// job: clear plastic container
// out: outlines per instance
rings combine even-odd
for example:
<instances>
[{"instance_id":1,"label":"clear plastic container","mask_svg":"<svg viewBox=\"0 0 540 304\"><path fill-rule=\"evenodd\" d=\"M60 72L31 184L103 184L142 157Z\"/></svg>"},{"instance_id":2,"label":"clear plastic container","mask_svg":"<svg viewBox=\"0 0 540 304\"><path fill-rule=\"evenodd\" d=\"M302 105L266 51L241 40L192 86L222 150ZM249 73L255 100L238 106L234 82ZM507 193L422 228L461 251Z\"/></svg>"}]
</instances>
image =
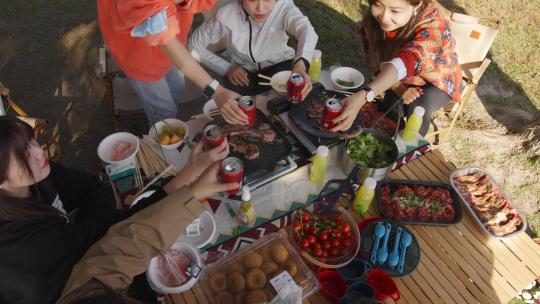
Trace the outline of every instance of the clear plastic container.
<instances>
[{"instance_id":1,"label":"clear plastic container","mask_svg":"<svg viewBox=\"0 0 540 304\"><path fill-rule=\"evenodd\" d=\"M282 233L277 232L266 235L257 241L226 257L213 264L206 266L196 287L203 293L209 303L245 303L248 296L259 293L257 299L261 302L270 302L277 294L269 281L283 271L288 271L296 284L303 288L303 299L318 291L318 282L315 276L309 269L288 241L287 236Z\"/></svg>"}]
</instances>

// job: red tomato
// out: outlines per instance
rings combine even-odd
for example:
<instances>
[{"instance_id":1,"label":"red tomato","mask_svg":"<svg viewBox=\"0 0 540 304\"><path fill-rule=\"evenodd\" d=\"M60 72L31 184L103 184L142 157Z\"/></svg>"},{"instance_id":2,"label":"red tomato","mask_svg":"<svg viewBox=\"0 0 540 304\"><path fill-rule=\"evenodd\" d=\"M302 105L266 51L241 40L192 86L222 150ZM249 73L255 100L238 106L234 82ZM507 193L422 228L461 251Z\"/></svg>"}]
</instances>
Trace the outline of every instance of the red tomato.
<instances>
[{"instance_id":1,"label":"red tomato","mask_svg":"<svg viewBox=\"0 0 540 304\"><path fill-rule=\"evenodd\" d=\"M301 226L300 222L295 222L297 221L293 222L293 224L292 224L294 229L298 231L301 230L302 226Z\"/></svg>"},{"instance_id":2,"label":"red tomato","mask_svg":"<svg viewBox=\"0 0 540 304\"><path fill-rule=\"evenodd\" d=\"M347 223L341 223L341 231L344 233L346 233L350 231L350 225Z\"/></svg>"},{"instance_id":3,"label":"red tomato","mask_svg":"<svg viewBox=\"0 0 540 304\"><path fill-rule=\"evenodd\" d=\"M317 227L313 226L312 225L309 229L309 233L313 235L316 235L317 234L319 229Z\"/></svg>"},{"instance_id":4,"label":"red tomato","mask_svg":"<svg viewBox=\"0 0 540 304\"><path fill-rule=\"evenodd\" d=\"M352 236L352 231L348 231L345 233L343 233L343 237L346 238L351 238Z\"/></svg>"},{"instance_id":5,"label":"red tomato","mask_svg":"<svg viewBox=\"0 0 540 304\"><path fill-rule=\"evenodd\" d=\"M305 238L307 238L310 244L315 244L317 241L316 237L313 235L309 235Z\"/></svg>"},{"instance_id":6,"label":"red tomato","mask_svg":"<svg viewBox=\"0 0 540 304\"><path fill-rule=\"evenodd\" d=\"M334 219L336 223L341 223L343 220L343 215L339 214L335 216Z\"/></svg>"},{"instance_id":7,"label":"red tomato","mask_svg":"<svg viewBox=\"0 0 540 304\"><path fill-rule=\"evenodd\" d=\"M310 216L309 214L304 212L303 214L302 212L302 220L305 224L306 223L310 221Z\"/></svg>"},{"instance_id":8,"label":"red tomato","mask_svg":"<svg viewBox=\"0 0 540 304\"><path fill-rule=\"evenodd\" d=\"M340 231L336 230L333 232L333 237L337 238L338 239L342 237L342 233Z\"/></svg>"},{"instance_id":9,"label":"red tomato","mask_svg":"<svg viewBox=\"0 0 540 304\"><path fill-rule=\"evenodd\" d=\"M324 231L320 233L319 238L320 241L326 241L328 238L328 234Z\"/></svg>"},{"instance_id":10,"label":"red tomato","mask_svg":"<svg viewBox=\"0 0 540 304\"><path fill-rule=\"evenodd\" d=\"M328 252L327 251L323 249L322 252L322 256L323 258L327 258L328 256Z\"/></svg>"},{"instance_id":11,"label":"red tomato","mask_svg":"<svg viewBox=\"0 0 540 304\"><path fill-rule=\"evenodd\" d=\"M339 256L344 256L346 255L348 251L347 248L341 248L339 251Z\"/></svg>"},{"instance_id":12,"label":"red tomato","mask_svg":"<svg viewBox=\"0 0 540 304\"><path fill-rule=\"evenodd\" d=\"M344 239L341 241L341 245L344 247L342 248L348 248L352 245L352 241L349 239Z\"/></svg>"},{"instance_id":13,"label":"red tomato","mask_svg":"<svg viewBox=\"0 0 540 304\"><path fill-rule=\"evenodd\" d=\"M323 255L322 250L323 249L320 248L313 250L313 255L316 257L321 257Z\"/></svg>"},{"instance_id":14,"label":"red tomato","mask_svg":"<svg viewBox=\"0 0 540 304\"><path fill-rule=\"evenodd\" d=\"M308 248L310 244L308 239L307 238L303 238L305 239L302 239L300 245L301 249L305 250L308 249Z\"/></svg>"},{"instance_id":15,"label":"red tomato","mask_svg":"<svg viewBox=\"0 0 540 304\"><path fill-rule=\"evenodd\" d=\"M335 257L339 255L339 249L337 248L331 248L329 252L328 251L329 256Z\"/></svg>"},{"instance_id":16,"label":"red tomato","mask_svg":"<svg viewBox=\"0 0 540 304\"><path fill-rule=\"evenodd\" d=\"M316 242L312 244L310 244L311 249L313 250L317 249L321 249L322 247L320 243Z\"/></svg>"},{"instance_id":17,"label":"red tomato","mask_svg":"<svg viewBox=\"0 0 540 304\"><path fill-rule=\"evenodd\" d=\"M310 224L304 224L303 228L303 232L306 233L308 233L310 228Z\"/></svg>"},{"instance_id":18,"label":"red tomato","mask_svg":"<svg viewBox=\"0 0 540 304\"><path fill-rule=\"evenodd\" d=\"M332 247L335 248L341 247L339 246L341 245L340 240L336 239L332 239L331 242L330 241Z\"/></svg>"},{"instance_id":19,"label":"red tomato","mask_svg":"<svg viewBox=\"0 0 540 304\"><path fill-rule=\"evenodd\" d=\"M325 241L321 243L321 245L322 249L327 251L328 250L331 248L331 244L330 241Z\"/></svg>"}]
</instances>

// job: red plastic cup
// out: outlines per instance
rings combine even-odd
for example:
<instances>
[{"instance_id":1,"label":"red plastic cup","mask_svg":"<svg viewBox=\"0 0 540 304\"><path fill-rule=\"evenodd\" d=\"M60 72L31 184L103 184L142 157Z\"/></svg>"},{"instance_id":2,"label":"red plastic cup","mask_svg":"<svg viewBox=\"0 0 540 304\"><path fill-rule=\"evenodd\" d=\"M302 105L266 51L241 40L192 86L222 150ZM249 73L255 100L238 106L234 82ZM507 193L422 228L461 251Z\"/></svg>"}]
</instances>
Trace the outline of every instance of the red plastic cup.
<instances>
[{"instance_id":1,"label":"red plastic cup","mask_svg":"<svg viewBox=\"0 0 540 304\"><path fill-rule=\"evenodd\" d=\"M399 301L400 297L400 293L395 283L391 277L385 272L378 269L374 269L369 272L367 279L368 284L375 290L375 299L379 301L383 301L388 298L391 298L395 302Z\"/></svg>"},{"instance_id":2,"label":"red plastic cup","mask_svg":"<svg viewBox=\"0 0 540 304\"><path fill-rule=\"evenodd\" d=\"M346 282L337 272L328 270L323 271L318 273L318 279L320 286L320 294L328 300L332 302L336 302L340 300L346 293L348 286Z\"/></svg>"}]
</instances>

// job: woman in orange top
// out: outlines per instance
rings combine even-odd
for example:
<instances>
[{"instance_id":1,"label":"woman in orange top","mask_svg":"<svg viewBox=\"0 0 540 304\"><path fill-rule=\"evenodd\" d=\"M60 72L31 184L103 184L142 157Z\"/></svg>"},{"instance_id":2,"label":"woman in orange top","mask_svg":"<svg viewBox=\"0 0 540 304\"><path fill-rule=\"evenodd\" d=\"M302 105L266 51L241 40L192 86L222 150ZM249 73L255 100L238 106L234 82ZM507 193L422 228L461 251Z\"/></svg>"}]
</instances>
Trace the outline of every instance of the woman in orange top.
<instances>
[{"instance_id":1,"label":"woman in orange top","mask_svg":"<svg viewBox=\"0 0 540 304\"><path fill-rule=\"evenodd\" d=\"M216 80L211 78L190 55L184 46L194 11L202 9L209 9L215 0L194 0L128 0L98 0L98 12L100 28L109 51L117 64L130 79L132 84L144 105L145 111L150 122L158 118L175 117L179 100L183 89L183 75L179 73L178 69L203 90L204 95L215 100L223 116L228 123L241 124L247 122L247 117L239 108L236 101L239 95L222 87Z\"/></svg>"},{"instance_id":2,"label":"woman in orange top","mask_svg":"<svg viewBox=\"0 0 540 304\"><path fill-rule=\"evenodd\" d=\"M432 113L452 100L460 102L460 93L461 71L454 48L456 43L452 37L446 12L435 0L369 0L370 10L360 25L360 32L368 65L376 74L373 80L360 91L344 100L345 106L343 113L333 121L340 124L332 131L342 131L350 128L359 111L366 102L373 100L376 95L386 91L385 102L397 98L394 93L403 98L407 115L411 114L416 106L422 106L425 110L424 119L419 133L423 135L427 134Z\"/></svg>"}]
</instances>

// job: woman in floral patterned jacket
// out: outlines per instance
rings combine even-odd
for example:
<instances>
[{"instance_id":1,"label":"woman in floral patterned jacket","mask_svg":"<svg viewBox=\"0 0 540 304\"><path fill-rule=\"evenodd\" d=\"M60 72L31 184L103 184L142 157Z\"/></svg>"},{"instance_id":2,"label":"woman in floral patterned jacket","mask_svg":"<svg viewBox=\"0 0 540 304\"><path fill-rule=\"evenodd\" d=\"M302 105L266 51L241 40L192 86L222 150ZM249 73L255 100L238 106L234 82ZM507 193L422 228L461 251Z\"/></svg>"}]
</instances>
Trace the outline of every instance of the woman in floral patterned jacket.
<instances>
[{"instance_id":1,"label":"woman in floral patterned jacket","mask_svg":"<svg viewBox=\"0 0 540 304\"><path fill-rule=\"evenodd\" d=\"M377 76L362 90L344 100L345 110L333 122L342 122L332 131L348 130L362 106L379 94L386 91L385 102L401 96L405 105L406 115L410 115L416 106L421 106L426 110L420 132L421 136L427 133L432 113L452 100L460 102L461 71L455 51L455 42L451 33L447 11L435 1L429 0L369 0L370 9L359 26L359 30L367 63Z\"/></svg>"}]
</instances>

